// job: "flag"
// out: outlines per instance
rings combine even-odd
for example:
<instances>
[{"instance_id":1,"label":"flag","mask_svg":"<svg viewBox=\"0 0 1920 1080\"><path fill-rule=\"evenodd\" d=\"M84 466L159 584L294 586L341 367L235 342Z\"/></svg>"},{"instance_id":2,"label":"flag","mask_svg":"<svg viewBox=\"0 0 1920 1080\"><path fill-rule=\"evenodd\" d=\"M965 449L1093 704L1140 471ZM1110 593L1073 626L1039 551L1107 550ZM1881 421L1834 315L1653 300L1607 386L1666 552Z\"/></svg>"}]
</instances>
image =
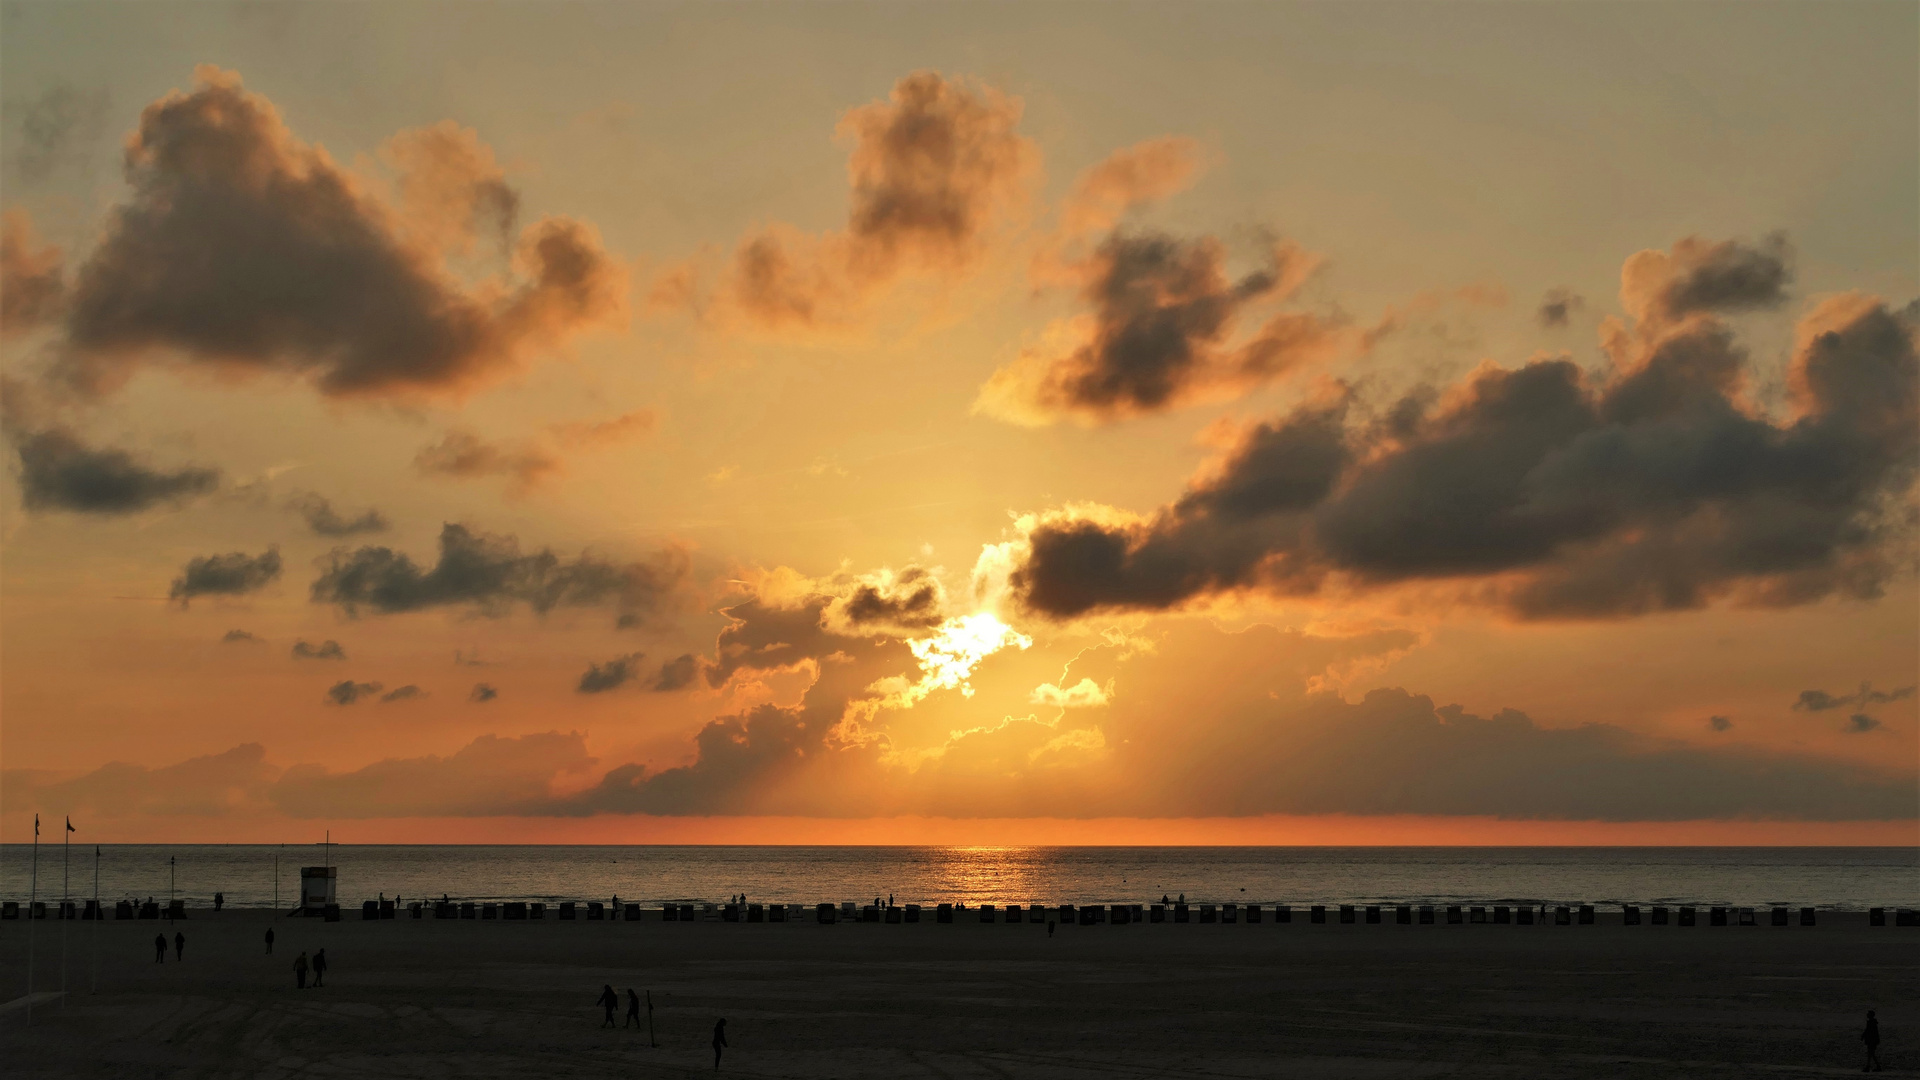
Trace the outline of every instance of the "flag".
<instances>
[{"instance_id":1,"label":"flag","mask_svg":"<svg viewBox=\"0 0 1920 1080\"><path fill-rule=\"evenodd\" d=\"M66 831L70 833L77 831L71 823L70 817L66 817Z\"/></svg>"},{"instance_id":2,"label":"flag","mask_svg":"<svg viewBox=\"0 0 1920 1080\"><path fill-rule=\"evenodd\" d=\"M34 836L37 838L40 834L40 819L36 812L34 824Z\"/></svg>"}]
</instances>

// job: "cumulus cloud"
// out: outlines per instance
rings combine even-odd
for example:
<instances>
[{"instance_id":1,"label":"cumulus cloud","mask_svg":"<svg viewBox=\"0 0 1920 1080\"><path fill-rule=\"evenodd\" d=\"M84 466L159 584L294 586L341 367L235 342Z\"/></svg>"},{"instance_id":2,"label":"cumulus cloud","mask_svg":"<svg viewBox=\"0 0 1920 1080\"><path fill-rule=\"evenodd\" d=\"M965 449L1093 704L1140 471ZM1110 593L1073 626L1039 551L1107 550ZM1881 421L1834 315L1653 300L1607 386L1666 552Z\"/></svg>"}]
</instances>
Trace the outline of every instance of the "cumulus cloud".
<instances>
[{"instance_id":1,"label":"cumulus cloud","mask_svg":"<svg viewBox=\"0 0 1920 1080\"><path fill-rule=\"evenodd\" d=\"M91 447L74 433L60 426L38 431L15 431L11 433L19 463L23 506L30 511L65 511L97 515L123 515L180 503L213 492L220 485L221 473L213 468L189 466L169 470L150 467L124 449Z\"/></svg>"},{"instance_id":2,"label":"cumulus cloud","mask_svg":"<svg viewBox=\"0 0 1920 1080\"><path fill-rule=\"evenodd\" d=\"M408 684L396 688L383 694L379 700L383 703L392 703L415 699L426 696L426 692L415 684Z\"/></svg>"},{"instance_id":3,"label":"cumulus cloud","mask_svg":"<svg viewBox=\"0 0 1920 1080\"><path fill-rule=\"evenodd\" d=\"M221 639L223 643L261 643L262 639L248 631L240 629L233 629L226 632Z\"/></svg>"},{"instance_id":4,"label":"cumulus cloud","mask_svg":"<svg viewBox=\"0 0 1920 1080\"><path fill-rule=\"evenodd\" d=\"M22 811L58 805L75 817L194 816L225 816L247 813L265 804L267 790L280 771L267 763L264 746L249 742L222 753L200 756L159 768L116 761L74 778L55 780L22 769L0 771L0 792L4 792L6 811Z\"/></svg>"},{"instance_id":5,"label":"cumulus cloud","mask_svg":"<svg viewBox=\"0 0 1920 1080\"><path fill-rule=\"evenodd\" d=\"M347 658L341 645L333 639L327 639L318 645L313 645L304 640L299 640L291 647L291 656L296 659L343 660Z\"/></svg>"},{"instance_id":6,"label":"cumulus cloud","mask_svg":"<svg viewBox=\"0 0 1920 1080\"><path fill-rule=\"evenodd\" d=\"M194 596L211 595L235 596L257 591L279 577L282 569L282 561L277 547L271 547L259 556L238 552L196 557L189 560L180 576L172 582L168 598L180 600L184 607Z\"/></svg>"},{"instance_id":7,"label":"cumulus cloud","mask_svg":"<svg viewBox=\"0 0 1920 1080\"><path fill-rule=\"evenodd\" d=\"M700 666L700 659L695 654L687 653L663 663L650 684L649 689L656 692L669 692L678 690L692 685L698 677Z\"/></svg>"},{"instance_id":8,"label":"cumulus cloud","mask_svg":"<svg viewBox=\"0 0 1920 1080\"><path fill-rule=\"evenodd\" d=\"M360 699L376 694L382 690L382 684L378 682L358 682L351 680L343 680L327 688L325 699L326 703L338 706L349 706L357 703Z\"/></svg>"},{"instance_id":9,"label":"cumulus cloud","mask_svg":"<svg viewBox=\"0 0 1920 1080\"><path fill-rule=\"evenodd\" d=\"M523 492L532 489L561 470L562 459L546 450L529 443L509 443L488 441L468 432L448 432L439 443L423 448L415 457L415 467L425 474L460 479L491 477L507 477L515 489Z\"/></svg>"},{"instance_id":10,"label":"cumulus cloud","mask_svg":"<svg viewBox=\"0 0 1920 1080\"><path fill-rule=\"evenodd\" d=\"M487 615L501 615L518 603L543 614L557 607L613 606L624 614L645 618L669 603L688 573L688 557L677 549L662 550L646 561L616 563L585 552L571 561L546 548L523 554L515 536L482 533L460 524L443 525L436 564L424 569L407 554L382 546L337 548L322 560L322 571L310 589L313 602L335 604L351 616L365 611L387 614L450 606L470 606Z\"/></svg>"},{"instance_id":11,"label":"cumulus cloud","mask_svg":"<svg viewBox=\"0 0 1920 1080\"><path fill-rule=\"evenodd\" d=\"M302 516L311 531L320 536L339 537L381 532L389 528L389 522L379 510L371 507L355 517L340 514L325 497L312 493L307 493L294 498L289 505Z\"/></svg>"},{"instance_id":12,"label":"cumulus cloud","mask_svg":"<svg viewBox=\"0 0 1920 1080\"><path fill-rule=\"evenodd\" d=\"M112 386L141 363L160 362L304 378L329 396L417 396L460 392L515 369L585 329L617 323L623 316L625 273L601 248L592 226L566 218L544 217L519 233L510 272L473 284L452 275L442 258L451 222L479 215L499 222L505 203L480 162L454 160L477 145L464 130L433 129L398 138L391 153L404 170L399 207L289 130L271 102L244 89L237 74L203 65L191 92L173 92L146 107L124 151L129 197L110 214L101 240L77 271L65 320L67 377L93 389Z\"/></svg>"},{"instance_id":13,"label":"cumulus cloud","mask_svg":"<svg viewBox=\"0 0 1920 1080\"><path fill-rule=\"evenodd\" d=\"M947 598L939 580L925 567L909 567L898 572L882 571L856 579L850 590L830 604L826 616L831 621L849 628L903 631L926 628L941 622L946 615Z\"/></svg>"},{"instance_id":14,"label":"cumulus cloud","mask_svg":"<svg viewBox=\"0 0 1920 1080\"><path fill-rule=\"evenodd\" d=\"M1546 293L1537 311L1537 318L1541 325L1550 328L1567 326L1573 313L1585 305L1582 297L1566 288L1553 288Z\"/></svg>"},{"instance_id":15,"label":"cumulus cloud","mask_svg":"<svg viewBox=\"0 0 1920 1080\"><path fill-rule=\"evenodd\" d=\"M1914 684L1889 691L1875 691L1869 683L1862 683L1859 689L1852 694L1836 695L1817 689L1802 691L1792 707L1793 711L1819 712L1853 706L1867 706L1890 703L1913 697L1918 689Z\"/></svg>"},{"instance_id":16,"label":"cumulus cloud","mask_svg":"<svg viewBox=\"0 0 1920 1080\"><path fill-rule=\"evenodd\" d=\"M1061 231L1068 240L1114 228L1128 211L1145 204L1160 201L1188 187L1206 167L1199 144L1191 138L1172 136L1144 141L1113 153L1081 174L1076 180L1061 209Z\"/></svg>"},{"instance_id":17,"label":"cumulus cloud","mask_svg":"<svg viewBox=\"0 0 1920 1080\"><path fill-rule=\"evenodd\" d=\"M352 771L336 772L314 765L295 766L286 770L268 792L272 804L291 816L361 818L435 816L486 816L540 812L552 806L555 778L593 765L582 734L551 732L511 738L484 734L451 755L382 760Z\"/></svg>"},{"instance_id":18,"label":"cumulus cloud","mask_svg":"<svg viewBox=\"0 0 1920 1080\"><path fill-rule=\"evenodd\" d=\"M1067 270L1090 313L1052 326L1042 342L993 374L982 388L975 409L1012 422L1035 425L1070 419L1086 423L1104 423L1241 392L1337 354L1348 338L1340 322L1305 312L1278 312L1248 329L1255 308L1290 296L1312 271L1318 260L1287 242L1270 244L1258 268L1236 277L1228 273L1225 245L1213 237L1184 239L1157 232L1114 233Z\"/></svg>"},{"instance_id":19,"label":"cumulus cloud","mask_svg":"<svg viewBox=\"0 0 1920 1080\"><path fill-rule=\"evenodd\" d=\"M1022 102L990 87L924 70L898 80L887 98L848 110L838 124L837 136L849 145L849 208L843 229L812 235L781 223L765 227L743 239L722 271L713 296L722 317L755 328L788 332L853 322L882 290L905 273L952 274L976 262L994 228L1012 218L1024 205L1039 167L1038 148L1017 131ZM703 305L692 267L669 269L652 290L655 303Z\"/></svg>"},{"instance_id":20,"label":"cumulus cloud","mask_svg":"<svg viewBox=\"0 0 1920 1080\"><path fill-rule=\"evenodd\" d=\"M90 142L104 133L109 101L105 88L85 90L62 82L48 87L36 96L19 105L20 137L12 157L12 163L20 178L29 183L41 181L63 167L85 163ZM8 103L7 113L15 112L15 103Z\"/></svg>"},{"instance_id":21,"label":"cumulus cloud","mask_svg":"<svg viewBox=\"0 0 1920 1080\"><path fill-rule=\"evenodd\" d=\"M1642 321L1674 321L1693 314L1777 307L1786 300L1786 286L1792 281L1791 252L1784 236L1776 233L1755 246L1732 240L1715 242L1698 237L1684 238L1667 251L1645 250L1629 259L1622 270L1622 299L1631 315Z\"/></svg>"},{"instance_id":22,"label":"cumulus cloud","mask_svg":"<svg viewBox=\"0 0 1920 1080\"><path fill-rule=\"evenodd\" d=\"M24 210L12 209L0 215L0 338L26 332L53 321L58 315L65 300L66 286L63 254L58 247L39 246L31 219Z\"/></svg>"},{"instance_id":23,"label":"cumulus cloud","mask_svg":"<svg viewBox=\"0 0 1920 1080\"><path fill-rule=\"evenodd\" d=\"M1850 716L1847 725L1843 730L1855 734L1865 733L1880 729L1882 725L1879 720L1869 715L1856 713Z\"/></svg>"},{"instance_id":24,"label":"cumulus cloud","mask_svg":"<svg viewBox=\"0 0 1920 1080\"><path fill-rule=\"evenodd\" d=\"M403 225L430 249L463 255L471 253L482 236L494 241L502 252L510 252L521 201L518 192L510 186L490 147L483 142L476 131L448 119L435 125L403 132L389 140L382 153L399 174Z\"/></svg>"},{"instance_id":25,"label":"cumulus cloud","mask_svg":"<svg viewBox=\"0 0 1920 1080\"><path fill-rule=\"evenodd\" d=\"M1104 610L1164 610L1241 589L1305 595L1331 584L1371 589L1413 582L1453 582L1526 618L1593 618L1698 607L1722 598L1782 607L1830 596L1873 597L1900 568L1907 534L1897 505L1913 485L1920 442L1920 371L1911 319L1866 296L1828 298L1802 318L1790 373L1792 412L1769 416L1747 401L1747 354L1704 304L1739 307L1761 302L1775 280L1719 247L1682 244L1671 257L1629 260L1631 287L1643 290L1641 323L1611 330L1612 370L1592 376L1565 358L1538 358L1514 370L1485 365L1440 393L1415 393L1380 411L1379 422L1354 422L1351 397L1309 404L1284 417L1252 426L1175 501L1143 517L1072 507L1021 519L1018 538L988 550L976 573L1003 575L1030 611L1059 618Z\"/></svg>"},{"instance_id":26,"label":"cumulus cloud","mask_svg":"<svg viewBox=\"0 0 1920 1080\"><path fill-rule=\"evenodd\" d=\"M496 699L499 695L496 688L486 683L476 683L469 694L469 700L476 703L485 703Z\"/></svg>"},{"instance_id":27,"label":"cumulus cloud","mask_svg":"<svg viewBox=\"0 0 1920 1080\"><path fill-rule=\"evenodd\" d=\"M592 663L586 672L582 674L576 686L577 692L585 694L601 693L615 689L636 679L639 674L639 663L642 658L641 653L632 653L600 663Z\"/></svg>"}]
</instances>

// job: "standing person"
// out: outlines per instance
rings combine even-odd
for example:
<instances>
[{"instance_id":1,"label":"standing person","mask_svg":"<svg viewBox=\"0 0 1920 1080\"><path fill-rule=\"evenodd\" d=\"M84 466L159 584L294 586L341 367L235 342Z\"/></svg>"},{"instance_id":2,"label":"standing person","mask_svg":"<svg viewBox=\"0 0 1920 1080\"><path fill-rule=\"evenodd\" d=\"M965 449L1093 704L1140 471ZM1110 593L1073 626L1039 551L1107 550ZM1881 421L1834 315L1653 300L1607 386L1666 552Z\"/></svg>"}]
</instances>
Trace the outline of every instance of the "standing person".
<instances>
[{"instance_id":1,"label":"standing person","mask_svg":"<svg viewBox=\"0 0 1920 1080\"><path fill-rule=\"evenodd\" d=\"M1881 1071L1883 1067L1878 1057L1877 1048L1880 1042L1879 1028L1874 1010L1868 1010L1865 1028L1860 1037L1866 1048L1866 1063L1862 1071Z\"/></svg>"},{"instance_id":2,"label":"standing person","mask_svg":"<svg viewBox=\"0 0 1920 1080\"><path fill-rule=\"evenodd\" d=\"M176 954L176 961L183 959L184 941L184 936L183 932L177 932L175 936L174 943Z\"/></svg>"},{"instance_id":3,"label":"standing person","mask_svg":"<svg viewBox=\"0 0 1920 1080\"><path fill-rule=\"evenodd\" d=\"M266 930L265 937L265 950L267 955L272 955L275 937L274 930L270 927Z\"/></svg>"},{"instance_id":4,"label":"standing person","mask_svg":"<svg viewBox=\"0 0 1920 1080\"><path fill-rule=\"evenodd\" d=\"M629 988L627 992L628 1004L625 1021L622 1025L623 1029L629 1025L640 1026L640 1001L639 997L634 989Z\"/></svg>"},{"instance_id":5,"label":"standing person","mask_svg":"<svg viewBox=\"0 0 1920 1080\"><path fill-rule=\"evenodd\" d=\"M167 942L164 934L158 934L154 940L156 951L156 963L163 963L167 949Z\"/></svg>"},{"instance_id":6,"label":"standing person","mask_svg":"<svg viewBox=\"0 0 1920 1080\"><path fill-rule=\"evenodd\" d=\"M605 1016L603 1027L609 1027L614 1026L614 1011L619 1003L619 998L609 983L603 986L603 992L595 1002L604 1008Z\"/></svg>"},{"instance_id":7,"label":"standing person","mask_svg":"<svg viewBox=\"0 0 1920 1080\"><path fill-rule=\"evenodd\" d=\"M314 985L317 989L323 985L324 975L327 969L327 964L325 948L318 949L313 957L312 966L314 977Z\"/></svg>"},{"instance_id":8,"label":"standing person","mask_svg":"<svg viewBox=\"0 0 1920 1080\"><path fill-rule=\"evenodd\" d=\"M296 977L296 988L302 990L306 988L306 978L309 967L309 962L306 954L303 950L298 956L293 964Z\"/></svg>"},{"instance_id":9,"label":"standing person","mask_svg":"<svg viewBox=\"0 0 1920 1080\"><path fill-rule=\"evenodd\" d=\"M223 892L216 892L214 899L214 908L216 912L220 911L223 907L224 903L224 896Z\"/></svg>"},{"instance_id":10,"label":"standing person","mask_svg":"<svg viewBox=\"0 0 1920 1080\"><path fill-rule=\"evenodd\" d=\"M725 1030L727 1020L721 1017L715 1025L712 1042L715 1058L714 1070L718 1072L723 1049L728 1046Z\"/></svg>"},{"instance_id":11,"label":"standing person","mask_svg":"<svg viewBox=\"0 0 1920 1080\"><path fill-rule=\"evenodd\" d=\"M1049 921L1047 925L1047 932L1050 940L1054 934L1056 925L1053 921Z\"/></svg>"}]
</instances>

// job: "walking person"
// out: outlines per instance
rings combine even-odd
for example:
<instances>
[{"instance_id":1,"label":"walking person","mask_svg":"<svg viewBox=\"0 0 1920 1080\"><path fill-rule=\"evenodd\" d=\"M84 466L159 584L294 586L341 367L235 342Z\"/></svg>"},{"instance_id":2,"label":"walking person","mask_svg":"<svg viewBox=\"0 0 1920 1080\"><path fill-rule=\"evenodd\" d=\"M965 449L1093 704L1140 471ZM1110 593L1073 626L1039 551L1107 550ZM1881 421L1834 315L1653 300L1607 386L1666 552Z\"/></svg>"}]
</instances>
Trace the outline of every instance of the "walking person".
<instances>
[{"instance_id":1,"label":"walking person","mask_svg":"<svg viewBox=\"0 0 1920 1080\"><path fill-rule=\"evenodd\" d=\"M1880 1042L1879 1027L1874 1010L1868 1010L1865 1028L1860 1037L1866 1048L1866 1063L1863 1067L1863 1072L1881 1071L1883 1067L1878 1057L1877 1049Z\"/></svg>"},{"instance_id":2,"label":"walking person","mask_svg":"<svg viewBox=\"0 0 1920 1080\"><path fill-rule=\"evenodd\" d=\"M155 963L164 963L167 947L166 939L164 934L158 934L154 940L156 951Z\"/></svg>"},{"instance_id":3,"label":"walking person","mask_svg":"<svg viewBox=\"0 0 1920 1080\"><path fill-rule=\"evenodd\" d=\"M177 932L175 936L174 943L176 955L176 961L183 959L184 941L184 936L183 932Z\"/></svg>"},{"instance_id":4,"label":"walking person","mask_svg":"<svg viewBox=\"0 0 1920 1080\"><path fill-rule=\"evenodd\" d=\"M316 951L312 961L312 969L314 976L314 985L317 989L323 985L324 975L327 969L326 950L322 948Z\"/></svg>"},{"instance_id":5,"label":"walking person","mask_svg":"<svg viewBox=\"0 0 1920 1080\"><path fill-rule=\"evenodd\" d=\"M603 992L596 1002L604 1008L605 1016L603 1027L614 1027L615 1015L615 1010L618 1006L619 1000L617 995L609 983L603 986Z\"/></svg>"},{"instance_id":6,"label":"walking person","mask_svg":"<svg viewBox=\"0 0 1920 1080\"><path fill-rule=\"evenodd\" d=\"M641 1026L640 1011L640 998L634 989L629 988L627 992L628 1003L625 1022L621 1025L623 1029L628 1026Z\"/></svg>"},{"instance_id":7,"label":"walking person","mask_svg":"<svg viewBox=\"0 0 1920 1080\"><path fill-rule=\"evenodd\" d=\"M296 988L302 990L306 989L306 979L309 968L309 964L307 955L303 950L294 961L294 968L296 979Z\"/></svg>"},{"instance_id":8,"label":"walking person","mask_svg":"<svg viewBox=\"0 0 1920 1080\"><path fill-rule=\"evenodd\" d=\"M265 937L265 950L267 955L272 955L275 937L274 930L270 927L266 930Z\"/></svg>"},{"instance_id":9,"label":"walking person","mask_svg":"<svg viewBox=\"0 0 1920 1080\"><path fill-rule=\"evenodd\" d=\"M729 1045L725 1033L726 1019L721 1017L716 1024L714 1030L712 1044L714 1052L714 1068L717 1073L719 1068L723 1049Z\"/></svg>"}]
</instances>

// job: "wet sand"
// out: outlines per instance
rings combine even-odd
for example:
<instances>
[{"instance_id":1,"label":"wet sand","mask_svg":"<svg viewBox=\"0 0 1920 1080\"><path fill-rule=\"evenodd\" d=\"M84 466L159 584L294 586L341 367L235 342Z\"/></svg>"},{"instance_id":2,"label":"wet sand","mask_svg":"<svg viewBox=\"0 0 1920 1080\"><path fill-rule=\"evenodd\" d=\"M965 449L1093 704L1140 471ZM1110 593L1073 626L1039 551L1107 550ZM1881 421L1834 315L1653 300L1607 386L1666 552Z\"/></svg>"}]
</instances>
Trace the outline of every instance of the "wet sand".
<instances>
[{"instance_id":1,"label":"wet sand","mask_svg":"<svg viewBox=\"0 0 1920 1080\"><path fill-rule=\"evenodd\" d=\"M1141 925L1046 928L1038 925L776 925L591 922L384 921L334 923L233 910L182 921L100 923L100 993L88 994L91 923L70 923L68 998L0 1016L0 1060L8 1077L578 1077L711 1075L710 1030L720 1015L730 1020L725 1075L792 1078L1387 1077L1744 1077L1857 1073L1864 1052L1856 1037L1867 1007L1880 1010L1889 1073L1908 1076L1920 1061L1920 929L1866 926L1866 916L1825 914L1818 928L1623 926L1603 913L1599 926ZM653 993L658 1049L636 1030L605 1030L594 1000L607 983ZM0 923L0 1001L24 993L26 922ZM59 922L37 923L38 988L58 989ZM293 957L325 946L331 965L324 989L294 990ZM156 929L187 934L185 962L152 963ZM270 957L260 940L270 925L279 939Z\"/></svg>"}]
</instances>

